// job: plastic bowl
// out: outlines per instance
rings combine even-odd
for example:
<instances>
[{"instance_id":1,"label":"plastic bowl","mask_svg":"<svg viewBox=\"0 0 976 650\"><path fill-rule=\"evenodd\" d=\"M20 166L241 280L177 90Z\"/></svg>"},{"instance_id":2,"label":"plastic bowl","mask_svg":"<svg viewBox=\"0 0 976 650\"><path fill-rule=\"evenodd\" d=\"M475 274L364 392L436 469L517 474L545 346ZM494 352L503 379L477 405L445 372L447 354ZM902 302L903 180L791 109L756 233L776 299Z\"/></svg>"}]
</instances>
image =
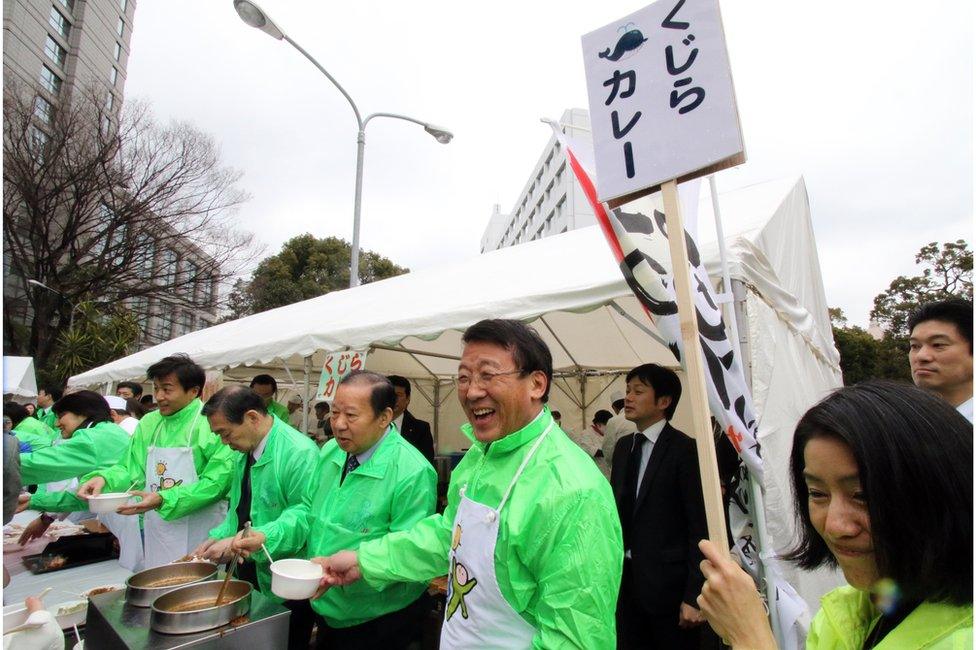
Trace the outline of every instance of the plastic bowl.
<instances>
[{"instance_id":1,"label":"plastic bowl","mask_svg":"<svg viewBox=\"0 0 976 650\"><path fill-rule=\"evenodd\" d=\"M114 513L120 507L125 505L133 497L128 493L104 493L99 495L89 497L88 502L89 510L94 513Z\"/></svg>"},{"instance_id":2,"label":"plastic bowl","mask_svg":"<svg viewBox=\"0 0 976 650\"><path fill-rule=\"evenodd\" d=\"M307 560L299 559L284 559L273 562L269 567L272 574L272 592L279 597L288 600L299 600L312 598L318 587L323 574L322 566Z\"/></svg>"},{"instance_id":3,"label":"plastic bowl","mask_svg":"<svg viewBox=\"0 0 976 650\"><path fill-rule=\"evenodd\" d=\"M86 621L87 613L88 599L83 600L70 600L51 607L55 614L56 621L62 629L70 629L75 625L81 625Z\"/></svg>"}]
</instances>

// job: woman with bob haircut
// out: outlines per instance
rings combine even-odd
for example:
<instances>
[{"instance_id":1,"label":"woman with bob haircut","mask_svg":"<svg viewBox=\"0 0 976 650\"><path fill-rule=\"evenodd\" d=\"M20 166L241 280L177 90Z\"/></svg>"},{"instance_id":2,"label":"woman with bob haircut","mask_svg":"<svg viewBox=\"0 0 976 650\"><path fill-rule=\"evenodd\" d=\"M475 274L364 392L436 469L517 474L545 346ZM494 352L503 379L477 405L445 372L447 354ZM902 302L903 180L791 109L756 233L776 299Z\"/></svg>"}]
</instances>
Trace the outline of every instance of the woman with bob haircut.
<instances>
[{"instance_id":1,"label":"woman with bob haircut","mask_svg":"<svg viewBox=\"0 0 976 650\"><path fill-rule=\"evenodd\" d=\"M63 396L52 407L62 437L52 445L20 456L22 482L26 485L35 484L44 486L28 499L22 495L17 511L28 509L39 510L43 514L26 526L20 540L21 544L43 535L54 519L48 512L88 512L87 503L75 496L76 479L92 471L113 465L120 460L128 448L129 436L124 430L113 422L108 404L104 397L92 391L84 390Z\"/></svg>"},{"instance_id":2,"label":"woman with bob haircut","mask_svg":"<svg viewBox=\"0 0 976 650\"><path fill-rule=\"evenodd\" d=\"M799 541L785 557L805 569L839 565L848 584L824 595L807 637L807 650L852 649L972 648L973 532L973 429L969 422L941 398L911 386L882 381L869 381L840 389L810 409L796 426L791 458L791 468ZM734 648L776 648L754 581L736 563L722 558L707 539L699 544L706 558L701 565L707 580L697 601L712 627Z\"/></svg>"}]
</instances>

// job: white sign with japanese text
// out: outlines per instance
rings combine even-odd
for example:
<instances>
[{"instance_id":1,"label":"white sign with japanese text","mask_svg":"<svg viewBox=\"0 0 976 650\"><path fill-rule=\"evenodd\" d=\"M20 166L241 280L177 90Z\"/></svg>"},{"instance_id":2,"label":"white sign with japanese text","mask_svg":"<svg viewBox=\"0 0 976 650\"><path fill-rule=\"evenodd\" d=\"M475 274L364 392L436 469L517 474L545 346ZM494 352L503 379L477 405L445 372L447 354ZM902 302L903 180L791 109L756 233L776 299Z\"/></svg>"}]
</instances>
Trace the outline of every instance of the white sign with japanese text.
<instances>
[{"instance_id":1,"label":"white sign with japanese text","mask_svg":"<svg viewBox=\"0 0 976 650\"><path fill-rule=\"evenodd\" d=\"M367 355L367 350L348 350L344 351L331 353L326 356L316 395L316 399L330 402L334 399L337 386L340 380L352 371L364 369Z\"/></svg>"},{"instance_id":2,"label":"white sign with japanese text","mask_svg":"<svg viewBox=\"0 0 976 650\"><path fill-rule=\"evenodd\" d=\"M599 200L606 201L660 185L663 181L693 178L699 170L711 171L743 162L744 149L718 0L662 0L582 37L582 42L589 101Z\"/></svg>"}]
</instances>

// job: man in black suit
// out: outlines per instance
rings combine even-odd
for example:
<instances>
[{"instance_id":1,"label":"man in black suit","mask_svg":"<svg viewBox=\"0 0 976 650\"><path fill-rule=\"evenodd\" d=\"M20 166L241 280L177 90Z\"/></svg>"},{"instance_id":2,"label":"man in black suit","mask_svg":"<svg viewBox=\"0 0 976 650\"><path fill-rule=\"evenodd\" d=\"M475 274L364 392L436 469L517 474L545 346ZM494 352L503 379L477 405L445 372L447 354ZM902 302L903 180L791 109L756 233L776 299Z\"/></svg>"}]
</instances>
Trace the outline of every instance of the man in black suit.
<instances>
[{"instance_id":1,"label":"man in black suit","mask_svg":"<svg viewBox=\"0 0 976 650\"><path fill-rule=\"evenodd\" d=\"M387 377L393 385L396 395L396 401L394 409L394 423L402 436L422 453L422 454L433 466L435 454L433 440L429 423L414 417L407 409L410 401L411 389L410 381L401 376L391 375Z\"/></svg>"},{"instance_id":2,"label":"man in black suit","mask_svg":"<svg viewBox=\"0 0 976 650\"><path fill-rule=\"evenodd\" d=\"M698 540L708 538L695 441L668 423L675 411L681 394L681 385L676 373L655 364L645 364L628 372L624 412L627 419L635 423L638 432L621 437L614 450L611 481L622 526L625 554L622 580L617 609L618 648L697 648L700 641L700 626L704 619L695 604L704 580L698 565L703 558L697 547Z\"/></svg>"}]
</instances>

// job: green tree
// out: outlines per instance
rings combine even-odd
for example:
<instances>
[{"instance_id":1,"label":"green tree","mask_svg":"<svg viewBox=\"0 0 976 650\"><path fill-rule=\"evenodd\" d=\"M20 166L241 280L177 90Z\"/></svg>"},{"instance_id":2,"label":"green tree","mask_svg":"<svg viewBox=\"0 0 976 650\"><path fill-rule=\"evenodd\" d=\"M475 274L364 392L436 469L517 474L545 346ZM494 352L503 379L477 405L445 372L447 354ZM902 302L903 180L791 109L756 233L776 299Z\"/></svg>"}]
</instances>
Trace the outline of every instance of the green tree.
<instances>
[{"instance_id":1,"label":"green tree","mask_svg":"<svg viewBox=\"0 0 976 650\"><path fill-rule=\"evenodd\" d=\"M936 241L922 247L916 257L916 264L921 266L921 273L912 277L900 276L894 279L886 290L875 297L871 318L883 328L887 334L899 339L908 338L907 323L910 314L923 303L951 298L960 298L972 301L973 297L972 273L973 269L973 254L966 242L961 239L952 242L946 242L940 246Z\"/></svg>"},{"instance_id":2,"label":"green tree","mask_svg":"<svg viewBox=\"0 0 976 650\"><path fill-rule=\"evenodd\" d=\"M78 305L74 321L70 327L61 331L50 363L39 372L42 381L57 382L95 366L107 363L123 356L138 337L140 330L137 314L119 304L97 305L93 302L87 301Z\"/></svg>"},{"instance_id":3,"label":"green tree","mask_svg":"<svg viewBox=\"0 0 976 650\"><path fill-rule=\"evenodd\" d=\"M319 239L308 233L293 238L286 242L279 253L261 261L248 281L237 280L230 296L231 319L295 303L348 287L351 252L350 244L342 239L334 237ZM399 266L380 254L369 251L360 251L360 277L363 284L406 273L408 269Z\"/></svg>"}]
</instances>

